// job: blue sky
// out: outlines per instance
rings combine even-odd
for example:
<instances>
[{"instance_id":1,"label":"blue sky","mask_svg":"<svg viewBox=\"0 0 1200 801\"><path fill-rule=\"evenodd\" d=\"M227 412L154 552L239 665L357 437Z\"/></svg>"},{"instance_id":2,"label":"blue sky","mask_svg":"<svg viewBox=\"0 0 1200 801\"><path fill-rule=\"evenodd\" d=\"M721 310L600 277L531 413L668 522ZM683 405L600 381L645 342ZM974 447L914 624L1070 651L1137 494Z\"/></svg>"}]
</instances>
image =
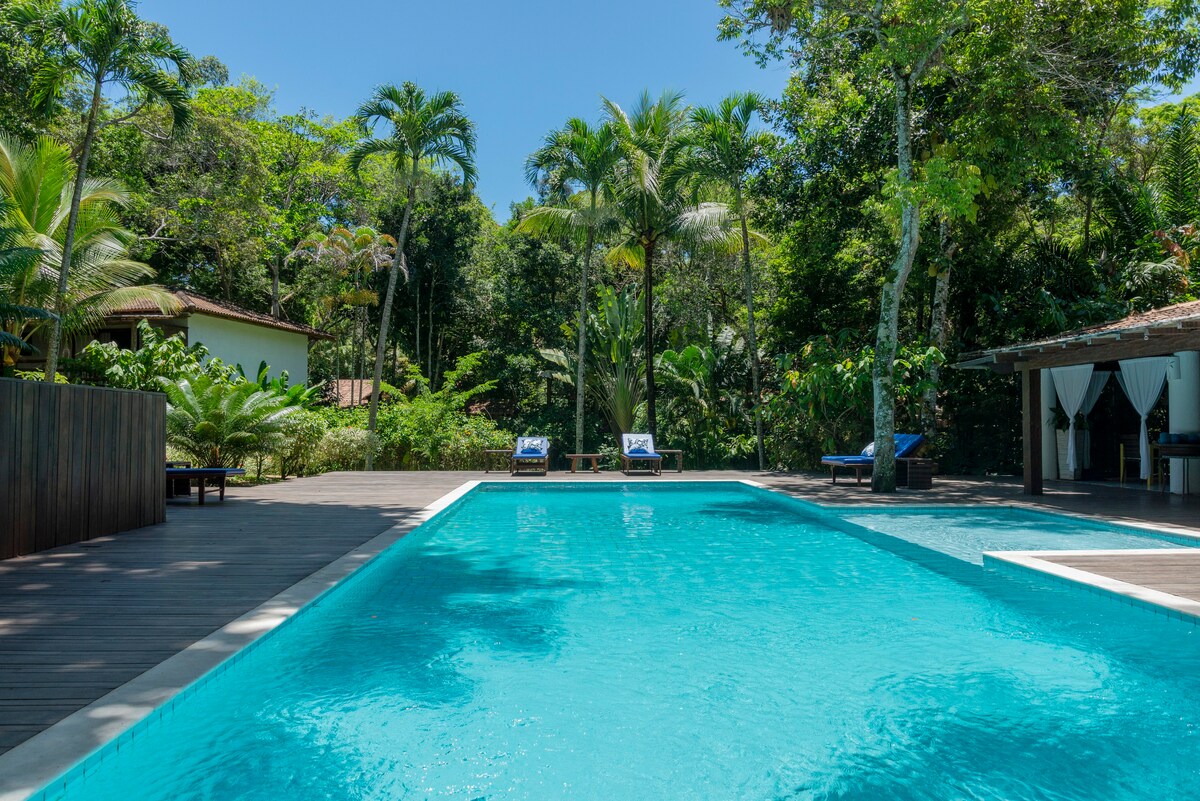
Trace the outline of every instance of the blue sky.
<instances>
[{"instance_id":1,"label":"blue sky","mask_svg":"<svg viewBox=\"0 0 1200 801\"><path fill-rule=\"evenodd\" d=\"M141 0L140 15L169 26L175 39L197 56L213 54L227 64L233 78L248 73L276 90L276 107L285 114L305 106L325 115L348 116L378 83L411 80L428 89L450 89L459 93L478 128L479 194L500 220L508 219L508 205L531 194L523 176L523 162L547 131L573 116L598 117L601 93L625 105L643 91L683 90L691 103L710 104L734 90L754 90L777 98L789 77L782 63L762 70L731 43L716 41L716 25L722 14L715 0L459 0L342 0L334 3L324 0Z\"/></svg>"}]
</instances>

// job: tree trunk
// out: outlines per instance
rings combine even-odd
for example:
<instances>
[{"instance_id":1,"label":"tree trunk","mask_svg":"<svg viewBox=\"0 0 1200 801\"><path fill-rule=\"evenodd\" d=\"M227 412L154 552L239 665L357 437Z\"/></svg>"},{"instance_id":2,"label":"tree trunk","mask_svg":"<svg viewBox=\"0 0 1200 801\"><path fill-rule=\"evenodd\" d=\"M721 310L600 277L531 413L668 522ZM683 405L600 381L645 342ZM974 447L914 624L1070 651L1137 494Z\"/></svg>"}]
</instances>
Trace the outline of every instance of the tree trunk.
<instances>
[{"instance_id":1,"label":"tree trunk","mask_svg":"<svg viewBox=\"0 0 1200 801\"><path fill-rule=\"evenodd\" d=\"M426 334L427 338L427 373L430 379L431 389L433 386L434 357L433 350L433 325L434 303L435 274L431 269L431 284L427 299L428 317L428 322Z\"/></svg>"},{"instance_id":2,"label":"tree trunk","mask_svg":"<svg viewBox=\"0 0 1200 801\"><path fill-rule=\"evenodd\" d=\"M652 240L644 246L644 333L646 369L647 424L651 436L657 436L654 367L653 293L653 263L655 244Z\"/></svg>"},{"instance_id":3,"label":"tree trunk","mask_svg":"<svg viewBox=\"0 0 1200 801\"><path fill-rule=\"evenodd\" d=\"M743 264L745 299L747 310L747 344L751 368L753 395L753 406L759 471L765 471L766 463L761 408L760 375L754 305L753 276L748 229L745 211L742 206L741 187L735 187L735 200L739 209L743 249Z\"/></svg>"},{"instance_id":4,"label":"tree trunk","mask_svg":"<svg viewBox=\"0 0 1200 801\"><path fill-rule=\"evenodd\" d=\"M369 411L368 430L372 435L376 431L383 370L389 331L390 320L400 268L403 263L403 251L412 211L415 201L418 171L415 159L412 174L407 193L407 200L396 248L398 258L394 259L390 269L388 283L381 315L379 336L377 344ZM366 460L366 470L370 472L373 468L373 449L368 449Z\"/></svg>"},{"instance_id":5,"label":"tree trunk","mask_svg":"<svg viewBox=\"0 0 1200 801\"><path fill-rule=\"evenodd\" d=\"M575 453L583 453L585 389L586 330L588 285L590 266L594 245L595 227L588 224L584 257L581 270L579 316L578 320L578 334L576 394ZM595 191L591 196L591 220L594 220L597 204Z\"/></svg>"},{"instance_id":6,"label":"tree trunk","mask_svg":"<svg viewBox=\"0 0 1200 801\"><path fill-rule=\"evenodd\" d=\"M421 318L420 299L420 292L421 286L419 278L415 283L416 293L414 318L415 324L414 366L419 370L421 366L421 329L420 322Z\"/></svg>"},{"instance_id":7,"label":"tree trunk","mask_svg":"<svg viewBox=\"0 0 1200 801\"><path fill-rule=\"evenodd\" d=\"M87 176L87 168L96 131L97 118L102 100L102 79L98 76L95 82L89 115L74 185L63 247L63 253L54 304L55 318L53 322L44 373L44 381L54 384L62 341L62 316L64 312L75 234L79 217L84 183Z\"/></svg>"},{"instance_id":8,"label":"tree trunk","mask_svg":"<svg viewBox=\"0 0 1200 801\"><path fill-rule=\"evenodd\" d=\"M952 260L958 248L958 244L950 241L949 227L944 219L940 226L942 254L942 263L936 276L930 314L930 344L944 353L947 334L948 300L952 266ZM924 394L925 435L931 442L937 433L938 393L940 388L940 366L935 362L929 367L929 385Z\"/></svg>"},{"instance_id":9,"label":"tree trunk","mask_svg":"<svg viewBox=\"0 0 1200 801\"><path fill-rule=\"evenodd\" d=\"M873 374L874 424L874 465L872 475L872 491L890 493L896 490L894 361L897 348L900 307L905 285L911 271L919 241L920 208L906 196L902 202L900 243L898 253L885 278L882 289ZM896 75L896 125L898 138L897 161L899 177L904 183L913 181L910 85L911 78Z\"/></svg>"},{"instance_id":10,"label":"tree trunk","mask_svg":"<svg viewBox=\"0 0 1200 801\"><path fill-rule=\"evenodd\" d=\"M271 265L272 279L271 302L271 316L278 320L281 316L280 287L280 274L281 266L277 258Z\"/></svg>"}]
</instances>

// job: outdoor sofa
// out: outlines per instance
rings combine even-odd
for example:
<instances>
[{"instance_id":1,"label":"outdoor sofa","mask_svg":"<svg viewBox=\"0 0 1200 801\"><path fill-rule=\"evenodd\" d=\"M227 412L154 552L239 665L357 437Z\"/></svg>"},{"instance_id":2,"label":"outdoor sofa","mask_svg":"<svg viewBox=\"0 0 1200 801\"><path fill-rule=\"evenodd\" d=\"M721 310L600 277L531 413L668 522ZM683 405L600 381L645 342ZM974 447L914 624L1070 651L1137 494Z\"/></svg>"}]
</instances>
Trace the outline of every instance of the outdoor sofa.
<instances>
[{"instance_id":1,"label":"outdoor sofa","mask_svg":"<svg viewBox=\"0 0 1200 801\"><path fill-rule=\"evenodd\" d=\"M649 434L622 434L621 462L622 472L628 474L635 464L643 464L653 475L661 475L662 463L663 456L655 450L654 437Z\"/></svg>"},{"instance_id":2,"label":"outdoor sofa","mask_svg":"<svg viewBox=\"0 0 1200 801\"><path fill-rule=\"evenodd\" d=\"M537 472L544 475L548 472L549 453L548 455L549 441L547 437L518 437L510 462L510 475L516 475L522 472Z\"/></svg>"}]
</instances>

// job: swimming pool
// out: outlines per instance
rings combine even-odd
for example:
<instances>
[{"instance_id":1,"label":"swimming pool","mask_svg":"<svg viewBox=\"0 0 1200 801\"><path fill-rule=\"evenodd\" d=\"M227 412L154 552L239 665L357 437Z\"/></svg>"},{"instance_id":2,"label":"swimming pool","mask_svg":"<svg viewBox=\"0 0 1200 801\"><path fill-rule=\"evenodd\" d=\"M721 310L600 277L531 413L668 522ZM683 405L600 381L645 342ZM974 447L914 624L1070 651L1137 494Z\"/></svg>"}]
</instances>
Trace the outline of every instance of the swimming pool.
<instances>
[{"instance_id":1,"label":"swimming pool","mask_svg":"<svg viewBox=\"0 0 1200 801\"><path fill-rule=\"evenodd\" d=\"M990 572L962 559L924 560L840 530L804 504L738 484L546 484L483 485L279 629L118 750L113 750L54 798L95 801L179 799L842 799L1200 799L1200 629L1056 585Z\"/></svg>"}]
</instances>

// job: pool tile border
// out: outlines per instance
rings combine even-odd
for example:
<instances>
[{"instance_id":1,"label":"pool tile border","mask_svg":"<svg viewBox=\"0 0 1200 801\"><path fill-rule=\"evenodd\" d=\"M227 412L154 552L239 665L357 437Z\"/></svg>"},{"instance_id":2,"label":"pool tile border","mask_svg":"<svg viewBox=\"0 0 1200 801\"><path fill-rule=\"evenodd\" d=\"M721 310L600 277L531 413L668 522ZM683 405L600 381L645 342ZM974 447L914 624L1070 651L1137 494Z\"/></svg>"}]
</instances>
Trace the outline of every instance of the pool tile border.
<instances>
[{"instance_id":1,"label":"pool tile border","mask_svg":"<svg viewBox=\"0 0 1200 801\"><path fill-rule=\"evenodd\" d=\"M1182 549L1136 549L1065 551L1013 551L983 552L984 567L1012 573L1036 574L1038 578L1084 590L1184 622L1200 626L1200 602L1050 561L1054 557L1088 556L1159 555L1174 553L1196 553L1194 548Z\"/></svg>"},{"instance_id":2,"label":"pool tile border","mask_svg":"<svg viewBox=\"0 0 1200 801\"><path fill-rule=\"evenodd\" d=\"M471 479L248 612L0 756L0 801L45 801L77 779L95 772L103 761L131 743L209 681L246 657L254 644L374 560L390 546L466 496L483 482Z\"/></svg>"}]
</instances>

